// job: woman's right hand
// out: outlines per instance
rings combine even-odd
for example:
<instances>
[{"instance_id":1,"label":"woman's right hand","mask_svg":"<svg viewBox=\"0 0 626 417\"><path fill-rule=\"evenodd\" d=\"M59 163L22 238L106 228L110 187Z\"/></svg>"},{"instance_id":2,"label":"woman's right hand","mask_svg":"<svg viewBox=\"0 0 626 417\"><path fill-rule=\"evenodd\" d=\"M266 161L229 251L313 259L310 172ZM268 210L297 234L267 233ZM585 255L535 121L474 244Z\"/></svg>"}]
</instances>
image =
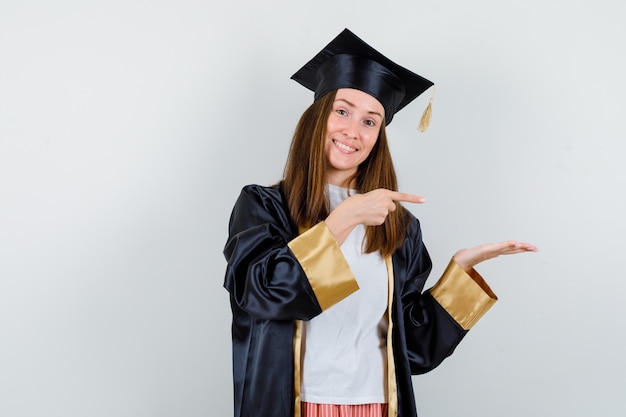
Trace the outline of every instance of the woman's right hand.
<instances>
[{"instance_id":1,"label":"woman's right hand","mask_svg":"<svg viewBox=\"0 0 626 417\"><path fill-rule=\"evenodd\" d=\"M411 194L383 189L378 189L365 193L352 195L345 200L334 209L327 218L325 222L327 226L340 245L342 244L345 239L356 225L361 224L368 226L377 226L383 224L386 218L390 212L395 211L397 207L396 202L407 202L420 204L426 202L423 197Z\"/></svg>"}]
</instances>

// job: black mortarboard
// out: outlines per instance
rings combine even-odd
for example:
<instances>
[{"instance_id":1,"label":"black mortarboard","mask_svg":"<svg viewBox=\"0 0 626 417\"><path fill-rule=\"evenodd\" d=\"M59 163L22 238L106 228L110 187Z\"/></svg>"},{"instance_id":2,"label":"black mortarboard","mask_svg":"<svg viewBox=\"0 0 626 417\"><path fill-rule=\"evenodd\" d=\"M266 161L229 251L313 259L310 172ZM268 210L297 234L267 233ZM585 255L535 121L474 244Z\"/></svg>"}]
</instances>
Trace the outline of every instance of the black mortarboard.
<instances>
[{"instance_id":1,"label":"black mortarboard","mask_svg":"<svg viewBox=\"0 0 626 417\"><path fill-rule=\"evenodd\" d=\"M354 88L365 92L376 98L384 106L386 124L389 124L396 113L434 84L432 82L400 66L384 56L348 30L345 29L312 59L291 77L305 87L315 92L314 99L316 100L331 91L341 88ZM430 113L430 105L426 112Z\"/></svg>"}]
</instances>

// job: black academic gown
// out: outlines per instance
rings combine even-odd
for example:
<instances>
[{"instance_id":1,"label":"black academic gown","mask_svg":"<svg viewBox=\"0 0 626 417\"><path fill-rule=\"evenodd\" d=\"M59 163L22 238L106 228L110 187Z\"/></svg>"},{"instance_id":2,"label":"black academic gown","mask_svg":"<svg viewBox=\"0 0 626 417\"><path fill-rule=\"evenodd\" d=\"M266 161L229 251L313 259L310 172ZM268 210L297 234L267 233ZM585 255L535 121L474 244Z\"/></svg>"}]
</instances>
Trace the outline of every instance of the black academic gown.
<instances>
[{"instance_id":1,"label":"black academic gown","mask_svg":"<svg viewBox=\"0 0 626 417\"><path fill-rule=\"evenodd\" d=\"M299 394L299 321L308 320L359 289L339 247L323 222L302 233L291 219L284 196L280 187L245 186L232 211L229 226L229 235L224 251L227 262L224 286L229 291L233 318L232 325L234 400L234 417L300 417ZM411 375L427 372L440 364L455 348L471 327L497 299L481 277L473 270L468 274L452 261L434 288L422 291L431 268L431 260L423 243L418 219L412 217L403 245L394 252L388 263L391 288L388 345L392 347L390 354L389 416L416 417L416 411Z\"/></svg>"}]
</instances>

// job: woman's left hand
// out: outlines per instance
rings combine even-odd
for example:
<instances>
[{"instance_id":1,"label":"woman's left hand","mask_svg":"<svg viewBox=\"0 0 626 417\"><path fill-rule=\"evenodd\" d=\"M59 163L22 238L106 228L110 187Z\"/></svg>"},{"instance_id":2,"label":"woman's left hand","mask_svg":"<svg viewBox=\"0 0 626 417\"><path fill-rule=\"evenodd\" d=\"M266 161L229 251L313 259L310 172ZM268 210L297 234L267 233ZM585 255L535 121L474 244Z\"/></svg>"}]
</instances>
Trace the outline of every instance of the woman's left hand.
<instances>
[{"instance_id":1,"label":"woman's left hand","mask_svg":"<svg viewBox=\"0 0 626 417\"><path fill-rule=\"evenodd\" d=\"M507 255L528 252L537 252L538 248L535 246L528 243L519 242L510 240L505 242L484 244L468 249L462 249L456 252L453 258L458 265L462 267L466 271L468 271L479 263L503 255Z\"/></svg>"}]
</instances>

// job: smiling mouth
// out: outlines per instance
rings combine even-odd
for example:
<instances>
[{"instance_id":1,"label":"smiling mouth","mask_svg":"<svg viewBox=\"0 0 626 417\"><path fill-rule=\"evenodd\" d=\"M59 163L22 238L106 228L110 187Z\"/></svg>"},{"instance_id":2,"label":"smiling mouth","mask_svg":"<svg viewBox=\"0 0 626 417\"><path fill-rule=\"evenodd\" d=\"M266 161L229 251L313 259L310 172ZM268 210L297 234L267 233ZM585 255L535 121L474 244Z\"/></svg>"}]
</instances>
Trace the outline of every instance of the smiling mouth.
<instances>
[{"instance_id":1,"label":"smiling mouth","mask_svg":"<svg viewBox=\"0 0 626 417\"><path fill-rule=\"evenodd\" d=\"M349 152L356 152L357 150L357 149L350 147L333 139L333 144L334 142L335 146L342 150Z\"/></svg>"}]
</instances>

